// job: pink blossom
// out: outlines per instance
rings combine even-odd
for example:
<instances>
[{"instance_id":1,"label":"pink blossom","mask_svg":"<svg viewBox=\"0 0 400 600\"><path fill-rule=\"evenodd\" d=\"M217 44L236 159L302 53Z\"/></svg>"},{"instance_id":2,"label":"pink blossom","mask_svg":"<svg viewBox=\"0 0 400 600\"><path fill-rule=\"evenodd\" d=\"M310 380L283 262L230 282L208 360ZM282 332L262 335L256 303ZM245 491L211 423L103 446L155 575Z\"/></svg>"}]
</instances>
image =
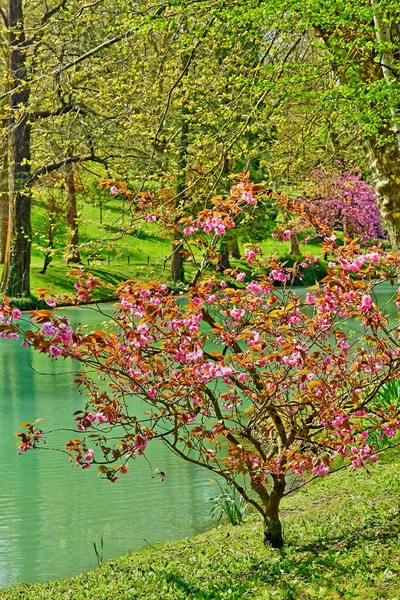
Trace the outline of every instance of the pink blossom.
<instances>
[{"instance_id":1,"label":"pink blossom","mask_svg":"<svg viewBox=\"0 0 400 600\"><path fill-rule=\"evenodd\" d=\"M144 436L140 436L140 435L136 437L136 438L133 445L140 455L142 454L146 447L148 442L147 438Z\"/></svg>"},{"instance_id":2,"label":"pink blossom","mask_svg":"<svg viewBox=\"0 0 400 600\"><path fill-rule=\"evenodd\" d=\"M255 251L250 249L246 248L244 252L245 256L249 259L251 260L255 259L256 255Z\"/></svg>"},{"instance_id":3,"label":"pink blossom","mask_svg":"<svg viewBox=\"0 0 400 600\"><path fill-rule=\"evenodd\" d=\"M46 298L45 301L48 306L52 307L56 307L56 303L53 298Z\"/></svg>"},{"instance_id":4,"label":"pink blossom","mask_svg":"<svg viewBox=\"0 0 400 600\"><path fill-rule=\"evenodd\" d=\"M241 272L236 275L236 280L240 282L244 281L245 277L246 279L246 274L245 272Z\"/></svg>"},{"instance_id":5,"label":"pink blossom","mask_svg":"<svg viewBox=\"0 0 400 600\"><path fill-rule=\"evenodd\" d=\"M332 422L333 427L336 427L334 428L341 426L347 419L347 417L343 415L338 415Z\"/></svg>"},{"instance_id":6,"label":"pink blossom","mask_svg":"<svg viewBox=\"0 0 400 600\"><path fill-rule=\"evenodd\" d=\"M54 357L56 357L62 354L62 349L57 347L58 346L51 345L49 349L50 354Z\"/></svg>"},{"instance_id":7,"label":"pink blossom","mask_svg":"<svg viewBox=\"0 0 400 600\"><path fill-rule=\"evenodd\" d=\"M321 476L326 476L329 472L330 468L323 463L321 463L319 464L313 468L313 471L316 475Z\"/></svg>"},{"instance_id":8,"label":"pink blossom","mask_svg":"<svg viewBox=\"0 0 400 600\"><path fill-rule=\"evenodd\" d=\"M245 312L245 310L243 309L235 308L230 311L230 314L234 320L239 320L244 316Z\"/></svg>"},{"instance_id":9,"label":"pink blossom","mask_svg":"<svg viewBox=\"0 0 400 600\"><path fill-rule=\"evenodd\" d=\"M104 413L98 412L95 416L99 423L103 423L108 422L108 418L103 414Z\"/></svg>"},{"instance_id":10,"label":"pink blossom","mask_svg":"<svg viewBox=\"0 0 400 600\"><path fill-rule=\"evenodd\" d=\"M118 193L118 187L115 185L113 185L110 189L110 195L117 195Z\"/></svg>"},{"instance_id":11,"label":"pink blossom","mask_svg":"<svg viewBox=\"0 0 400 600\"><path fill-rule=\"evenodd\" d=\"M147 324L143 323L138 325L137 328L138 333L142 334L146 334L149 330L149 326Z\"/></svg>"},{"instance_id":12,"label":"pink blossom","mask_svg":"<svg viewBox=\"0 0 400 600\"><path fill-rule=\"evenodd\" d=\"M282 236L284 241L289 240L292 236L293 234L291 230L284 230Z\"/></svg>"},{"instance_id":13,"label":"pink blossom","mask_svg":"<svg viewBox=\"0 0 400 600\"><path fill-rule=\"evenodd\" d=\"M45 322L44 324L43 322L42 329L43 331L46 335L53 336L57 333L57 328L53 326L50 322Z\"/></svg>"},{"instance_id":14,"label":"pink blossom","mask_svg":"<svg viewBox=\"0 0 400 600\"><path fill-rule=\"evenodd\" d=\"M20 310L18 308L14 308L12 311L12 317L13 319L17 319L21 318L22 314Z\"/></svg>"},{"instance_id":15,"label":"pink blossom","mask_svg":"<svg viewBox=\"0 0 400 600\"><path fill-rule=\"evenodd\" d=\"M257 282L253 281L249 283L248 283L246 287L247 290L251 292L256 294L262 292L263 290L263 289Z\"/></svg>"},{"instance_id":16,"label":"pink blossom","mask_svg":"<svg viewBox=\"0 0 400 600\"><path fill-rule=\"evenodd\" d=\"M248 204L252 205L256 203L256 199L247 191L244 191L242 195L242 199L248 203Z\"/></svg>"},{"instance_id":17,"label":"pink blossom","mask_svg":"<svg viewBox=\"0 0 400 600\"><path fill-rule=\"evenodd\" d=\"M85 456L84 457L85 461L89 461L88 462L92 460L94 455L94 450L89 448Z\"/></svg>"},{"instance_id":18,"label":"pink blossom","mask_svg":"<svg viewBox=\"0 0 400 600\"><path fill-rule=\"evenodd\" d=\"M363 311L369 310L372 306L372 300L370 295L366 294L365 293L362 297L361 301L360 310Z\"/></svg>"}]
</instances>

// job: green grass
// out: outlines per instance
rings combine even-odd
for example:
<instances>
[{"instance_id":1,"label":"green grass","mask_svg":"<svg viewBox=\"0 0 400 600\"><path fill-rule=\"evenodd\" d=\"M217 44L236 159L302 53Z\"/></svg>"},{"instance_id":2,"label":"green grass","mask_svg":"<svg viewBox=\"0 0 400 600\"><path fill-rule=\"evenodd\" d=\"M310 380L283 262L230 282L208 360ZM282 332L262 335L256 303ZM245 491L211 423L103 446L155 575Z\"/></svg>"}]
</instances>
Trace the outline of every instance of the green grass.
<instances>
[{"instance_id":1,"label":"green grass","mask_svg":"<svg viewBox=\"0 0 400 600\"><path fill-rule=\"evenodd\" d=\"M363 471L355 473L346 470L319 480L285 501L283 512L286 546L283 551L264 549L261 540L261 527L256 515L252 515L244 526L225 526L193 538L142 550L108 562L88 573L55 582L14 587L0 592L2 600L79 600L83 599L104 600L158 599L163 600L272 600L341 599L356 600L398 600L400 596L400 554L399 550L400 518L399 494L400 490L399 454L392 450L391 460L377 465L370 477Z\"/></svg>"}]
</instances>

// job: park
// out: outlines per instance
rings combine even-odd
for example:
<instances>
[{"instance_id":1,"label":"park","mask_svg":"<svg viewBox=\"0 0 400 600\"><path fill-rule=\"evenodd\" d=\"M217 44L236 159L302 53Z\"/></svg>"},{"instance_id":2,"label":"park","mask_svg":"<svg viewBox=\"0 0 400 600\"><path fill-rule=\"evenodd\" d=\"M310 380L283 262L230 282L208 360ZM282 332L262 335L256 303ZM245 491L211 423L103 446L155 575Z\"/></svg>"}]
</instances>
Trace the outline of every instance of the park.
<instances>
[{"instance_id":1,"label":"park","mask_svg":"<svg viewBox=\"0 0 400 600\"><path fill-rule=\"evenodd\" d=\"M400 136L399 83L400 37L397 2L314 0L310 3L224 0L101 0L85 3L74 0L10 0L0 5L2 40L0 168L0 344L1 386L0 599L239 599L342 598L394 600L400 596L399 511L400 373L400 254Z\"/></svg>"}]
</instances>

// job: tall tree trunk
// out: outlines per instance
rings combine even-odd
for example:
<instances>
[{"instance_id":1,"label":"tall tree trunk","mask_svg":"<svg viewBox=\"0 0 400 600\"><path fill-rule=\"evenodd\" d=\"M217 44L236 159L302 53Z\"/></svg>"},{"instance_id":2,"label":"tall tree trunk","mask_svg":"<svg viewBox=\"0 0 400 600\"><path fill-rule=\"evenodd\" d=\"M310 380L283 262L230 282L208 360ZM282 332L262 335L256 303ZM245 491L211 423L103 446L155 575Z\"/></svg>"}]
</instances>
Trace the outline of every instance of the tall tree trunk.
<instances>
[{"instance_id":1,"label":"tall tree trunk","mask_svg":"<svg viewBox=\"0 0 400 600\"><path fill-rule=\"evenodd\" d=\"M185 203L186 197L186 176L187 162L189 129L188 112L188 100L184 97L181 113L181 127L179 149L178 165L175 206L177 210L177 215L176 224L179 221L181 210ZM174 241L176 235L172 241L171 251L172 255L171 260L171 279L176 282L185 282L184 263L184 256L181 251L183 244L175 244ZM189 63L189 57L185 54L182 58L183 69L185 69Z\"/></svg>"},{"instance_id":2,"label":"tall tree trunk","mask_svg":"<svg viewBox=\"0 0 400 600\"><path fill-rule=\"evenodd\" d=\"M0 263L4 263L6 252L9 218L9 177L8 170L9 166L8 163L8 145L5 140L1 153L0 160Z\"/></svg>"},{"instance_id":3,"label":"tall tree trunk","mask_svg":"<svg viewBox=\"0 0 400 600\"><path fill-rule=\"evenodd\" d=\"M390 107L390 111L392 123L386 123L382 125L376 136L364 138L363 143L374 179L374 186L377 197L377 203L383 223L386 227L393 250L399 251L400 245L400 124L395 107ZM389 22L382 18L379 0L370 0L373 13L375 39L380 46L385 46L382 52L372 49L367 56L364 51L357 50L352 59L359 68L357 77L361 85L371 82L383 80L389 85L396 82L397 72L393 65L395 61L393 56ZM328 49L332 50L332 56L335 58L335 50L333 46L331 36L337 29L323 30L316 24L315 29L324 41ZM357 27L352 30L345 28L343 33L349 41L356 35ZM338 72L344 83L348 83L346 76ZM332 65L334 70L337 70L335 59ZM386 143L381 145L386 138Z\"/></svg>"},{"instance_id":4,"label":"tall tree trunk","mask_svg":"<svg viewBox=\"0 0 400 600\"><path fill-rule=\"evenodd\" d=\"M67 241L65 253L65 259L67 263L80 263L81 261L79 249L79 232L77 206L77 198L75 180L74 165L68 164L65 168L66 196L66 213L67 235Z\"/></svg>"},{"instance_id":5,"label":"tall tree trunk","mask_svg":"<svg viewBox=\"0 0 400 600\"><path fill-rule=\"evenodd\" d=\"M31 127L27 113L30 91L27 81L25 38L23 18L23 0L9 0L8 7L11 88L10 97L10 132L9 136L10 150L10 196L11 218L9 223L10 233L10 249L5 262L1 287L11 296L30 296L31 224L31 204L32 200L29 182L31 173L30 158Z\"/></svg>"},{"instance_id":6,"label":"tall tree trunk","mask_svg":"<svg viewBox=\"0 0 400 600\"><path fill-rule=\"evenodd\" d=\"M378 146L372 139L366 139L365 145L374 180L374 186L377 197L377 203L383 222L386 227L391 245L394 251L398 252L400 248L400 154L397 142L393 141L382 146Z\"/></svg>"},{"instance_id":7,"label":"tall tree trunk","mask_svg":"<svg viewBox=\"0 0 400 600\"><path fill-rule=\"evenodd\" d=\"M273 476L274 481L273 488L269 496L269 498L265 508L264 521L264 544L268 544L275 548L283 548L283 534L282 527L279 515L279 507L285 488L285 480L284 476Z\"/></svg>"}]
</instances>

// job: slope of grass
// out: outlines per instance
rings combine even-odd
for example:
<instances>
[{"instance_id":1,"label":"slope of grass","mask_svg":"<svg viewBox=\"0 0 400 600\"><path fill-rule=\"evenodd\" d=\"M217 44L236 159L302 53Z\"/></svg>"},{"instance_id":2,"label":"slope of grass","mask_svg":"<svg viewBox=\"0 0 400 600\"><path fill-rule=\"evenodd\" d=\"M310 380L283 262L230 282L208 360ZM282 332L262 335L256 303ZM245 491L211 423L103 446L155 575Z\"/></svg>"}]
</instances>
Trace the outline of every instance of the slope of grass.
<instances>
[{"instance_id":1,"label":"slope of grass","mask_svg":"<svg viewBox=\"0 0 400 600\"><path fill-rule=\"evenodd\" d=\"M2 600L111 600L155 599L166 600L304 600L308 599L395 600L400 599L400 554L399 550L400 518L399 494L400 490L399 455L393 449L391 461L376 465L371 476L362 471L355 473L346 470L319 480L285 501L283 512L286 546L283 551L263 548L261 525L254 514L245 525L237 527L222 527L196 537L139 551L111 561L88 573L55 582L14 587L0 592Z\"/></svg>"}]
</instances>

